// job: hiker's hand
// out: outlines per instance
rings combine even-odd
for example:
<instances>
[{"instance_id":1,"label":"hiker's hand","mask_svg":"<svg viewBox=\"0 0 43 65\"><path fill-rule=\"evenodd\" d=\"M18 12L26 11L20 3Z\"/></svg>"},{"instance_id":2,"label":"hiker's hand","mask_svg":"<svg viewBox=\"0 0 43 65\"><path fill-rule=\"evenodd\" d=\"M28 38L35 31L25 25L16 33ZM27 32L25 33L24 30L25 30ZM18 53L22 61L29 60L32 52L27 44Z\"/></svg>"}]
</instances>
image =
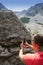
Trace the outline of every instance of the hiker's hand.
<instances>
[{"instance_id":1,"label":"hiker's hand","mask_svg":"<svg viewBox=\"0 0 43 65\"><path fill-rule=\"evenodd\" d=\"M27 42L26 41L25 46L27 46L31 48L33 48L33 46Z\"/></svg>"},{"instance_id":2,"label":"hiker's hand","mask_svg":"<svg viewBox=\"0 0 43 65\"><path fill-rule=\"evenodd\" d=\"M21 49L25 48L24 47L23 41L20 46Z\"/></svg>"}]
</instances>

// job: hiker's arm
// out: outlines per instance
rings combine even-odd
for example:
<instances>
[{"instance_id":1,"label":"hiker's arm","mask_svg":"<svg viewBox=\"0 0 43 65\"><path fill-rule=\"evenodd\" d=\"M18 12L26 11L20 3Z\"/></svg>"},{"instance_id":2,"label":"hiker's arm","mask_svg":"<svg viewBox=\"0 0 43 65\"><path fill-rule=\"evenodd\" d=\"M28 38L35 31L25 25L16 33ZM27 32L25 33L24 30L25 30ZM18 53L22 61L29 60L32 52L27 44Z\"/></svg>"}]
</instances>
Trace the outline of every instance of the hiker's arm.
<instances>
[{"instance_id":1,"label":"hiker's arm","mask_svg":"<svg viewBox=\"0 0 43 65\"><path fill-rule=\"evenodd\" d=\"M19 52L19 58L23 61L24 54L23 53L24 46L23 43L20 45L21 48Z\"/></svg>"},{"instance_id":2,"label":"hiker's arm","mask_svg":"<svg viewBox=\"0 0 43 65\"><path fill-rule=\"evenodd\" d=\"M19 57L23 62L23 55L24 57L23 53L23 49L20 49L19 56Z\"/></svg>"}]
</instances>

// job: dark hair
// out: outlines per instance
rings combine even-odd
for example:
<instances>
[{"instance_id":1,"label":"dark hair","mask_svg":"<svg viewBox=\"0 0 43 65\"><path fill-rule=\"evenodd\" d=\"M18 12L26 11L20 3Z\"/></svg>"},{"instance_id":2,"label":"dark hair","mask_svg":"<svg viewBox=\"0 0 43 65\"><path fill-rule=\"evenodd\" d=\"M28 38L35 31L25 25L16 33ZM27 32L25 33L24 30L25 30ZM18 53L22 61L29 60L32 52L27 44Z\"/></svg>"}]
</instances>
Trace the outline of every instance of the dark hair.
<instances>
[{"instance_id":1,"label":"dark hair","mask_svg":"<svg viewBox=\"0 0 43 65\"><path fill-rule=\"evenodd\" d=\"M40 46L43 46L43 34L37 34L33 36L33 38L34 42Z\"/></svg>"}]
</instances>

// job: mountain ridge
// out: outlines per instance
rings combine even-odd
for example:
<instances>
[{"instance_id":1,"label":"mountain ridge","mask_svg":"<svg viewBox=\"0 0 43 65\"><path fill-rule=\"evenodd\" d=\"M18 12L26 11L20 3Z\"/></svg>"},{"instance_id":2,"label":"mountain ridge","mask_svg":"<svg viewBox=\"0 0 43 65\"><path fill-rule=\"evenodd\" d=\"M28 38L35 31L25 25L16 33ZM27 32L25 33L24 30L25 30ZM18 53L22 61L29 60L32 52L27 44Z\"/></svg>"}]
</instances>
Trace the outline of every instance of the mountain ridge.
<instances>
[{"instance_id":1,"label":"mountain ridge","mask_svg":"<svg viewBox=\"0 0 43 65\"><path fill-rule=\"evenodd\" d=\"M32 6L26 10L22 10L21 13L20 11L18 15L22 15L23 14L27 16L34 16L39 13L42 15L43 15L43 3L37 3L39 4L34 4L36 5Z\"/></svg>"}]
</instances>

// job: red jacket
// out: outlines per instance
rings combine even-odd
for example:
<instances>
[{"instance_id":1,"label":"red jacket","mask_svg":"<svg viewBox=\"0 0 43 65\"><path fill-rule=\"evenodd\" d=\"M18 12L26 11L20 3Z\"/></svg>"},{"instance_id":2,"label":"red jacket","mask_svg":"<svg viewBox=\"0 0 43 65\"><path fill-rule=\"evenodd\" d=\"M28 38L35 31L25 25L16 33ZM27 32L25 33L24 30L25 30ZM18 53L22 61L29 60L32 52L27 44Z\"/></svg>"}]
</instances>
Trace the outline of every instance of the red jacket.
<instances>
[{"instance_id":1,"label":"red jacket","mask_svg":"<svg viewBox=\"0 0 43 65\"><path fill-rule=\"evenodd\" d=\"M38 53L30 54L26 54L24 57L24 63L27 65L43 65L43 52L36 52Z\"/></svg>"}]
</instances>

